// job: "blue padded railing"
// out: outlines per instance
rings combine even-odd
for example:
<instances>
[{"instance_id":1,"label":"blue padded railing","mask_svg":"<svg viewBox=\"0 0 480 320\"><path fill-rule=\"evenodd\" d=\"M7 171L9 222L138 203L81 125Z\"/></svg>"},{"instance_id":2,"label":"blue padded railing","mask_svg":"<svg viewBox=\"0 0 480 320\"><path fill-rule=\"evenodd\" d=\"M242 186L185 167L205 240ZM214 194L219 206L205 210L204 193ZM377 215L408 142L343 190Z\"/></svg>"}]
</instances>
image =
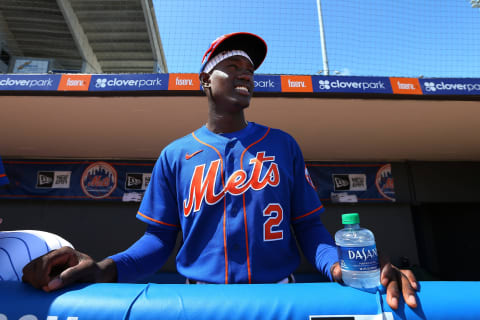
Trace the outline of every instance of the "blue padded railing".
<instances>
[{"instance_id":1,"label":"blue padded railing","mask_svg":"<svg viewBox=\"0 0 480 320\"><path fill-rule=\"evenodd\" d=\"M14 282L0 282L0 320L72 320L153 319L158 320L181 319L211 320L220 319L242 319L303 319L307 320L326 319L344 320L391 319L480 319L480 282L421 282L418 294L419 306L412 310L401 301L399 309L395 311L387 306L385 293L369 293L332 283L263 284L253 285L196 285L174 284L100 284L77 285L54 293L46 293L22 283Z\"/></svg>"}]
</instances>

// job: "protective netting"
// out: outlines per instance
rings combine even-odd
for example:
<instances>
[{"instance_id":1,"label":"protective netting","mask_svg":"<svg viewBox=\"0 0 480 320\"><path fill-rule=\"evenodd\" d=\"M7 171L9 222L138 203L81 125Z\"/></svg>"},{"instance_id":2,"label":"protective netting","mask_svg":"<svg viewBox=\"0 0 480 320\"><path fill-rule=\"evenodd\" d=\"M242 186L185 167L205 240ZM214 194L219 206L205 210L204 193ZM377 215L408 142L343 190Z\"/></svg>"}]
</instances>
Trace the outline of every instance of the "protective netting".
<instances>
[{"instance_id":1,"label":"protective netting","mask_svg":"<svg viewBox=\"0 0 480 320\"><path fill-rule=\"evenodd\" d=\"M223 34L239 31L256 33L265 39L269 47L267 59L257 73L268 74L325 74L334 75L428 77L480 77L480 9L475 1L463 0L384 1L376 0L306 0L288 1L268 0L264 1L198 0L154 0L156 15L169 72L198 72L203 54L213 39ZM324 27L323 37L326 49L326 60L322 51L321 22Z\"/></svg>"}]
</instances>

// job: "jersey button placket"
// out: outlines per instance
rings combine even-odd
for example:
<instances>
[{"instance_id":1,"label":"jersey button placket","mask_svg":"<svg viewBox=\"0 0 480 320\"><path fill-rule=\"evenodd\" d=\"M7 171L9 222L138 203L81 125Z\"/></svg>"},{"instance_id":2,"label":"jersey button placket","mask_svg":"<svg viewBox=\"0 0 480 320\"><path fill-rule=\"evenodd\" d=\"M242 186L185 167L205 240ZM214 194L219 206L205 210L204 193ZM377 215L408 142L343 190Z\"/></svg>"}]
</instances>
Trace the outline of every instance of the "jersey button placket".
<instances>
[{"instance_id":1,"label":"jersey button placket","mask_svg":"<svg viewBox=\"0 0 480 320\"><path fill-rule=\"evenodd\" d=\"M243 213L243 199L242 195L233 195L227 192L226 197L227 219L227 241L228 249L229 271L229 277L233 282L245 281L246 274L244 274L246 269L246 254ZM240 157L243 150L240 145L239 150L236 150L238 146L238 139L233 138L225 145L225 183L227 183L229 177L233 175L236 171L241 169L239 163Z\"/></svg>"}]
</instances>

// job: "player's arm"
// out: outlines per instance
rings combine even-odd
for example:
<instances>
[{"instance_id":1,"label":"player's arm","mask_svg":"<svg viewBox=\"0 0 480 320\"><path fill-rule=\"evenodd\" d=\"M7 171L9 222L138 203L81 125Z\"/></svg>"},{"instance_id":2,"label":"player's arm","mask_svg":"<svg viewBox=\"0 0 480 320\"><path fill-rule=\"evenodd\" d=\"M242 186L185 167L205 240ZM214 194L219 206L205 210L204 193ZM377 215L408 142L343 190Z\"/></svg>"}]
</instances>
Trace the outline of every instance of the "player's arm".
<instances>
[{"instance_id":1,"label":"player's arm","mask_svg":"<svg viewBox=\"0 0 480 320\"><path fill-rule=\"evenodd\" d=\"M95 262L90 256L68 247L55 250L32 261L23 268L23 281L28 283L37 288L49 292L68 286L74 283L83 282L93 283L98 282L126 282L145 277L153 273L161 267L168 257L173 249L178 231L149 227L144 235L128 249L123 252L107 258L99 262Z\"/></svg>"},{"instance_id":2,"label":"player's arm","mask_svg":"<svg viewBox=\"0 0 480 320\"><path fill-rule=\"evenodd\" d=\"M334 242L329 233L321 222L319 216L315 219L311 219L299 223L294 226L298 241L307 259L323 274L329 277L332 281L341 282L342 276ZM415 295L415 291L418 290L418 285L414 275L410 270L402 270L392 265L384 256L381 262L381 283L386 288L387 298L387 302L392 309L398 309L400 296L402 296L409 307L414 308L418 305Z\"/></svg>"},{"instance_id":3,"label":"player's arm","mask_svg":"<svg viewBox=\"0 0 480 320\"><path fill-rule=\"evenodd\" d=\"M178 229L170 229L149 225L145 234L128 249L109 258L115 262L117 273L117 282L130 282L144 278L154 273L160 269L169 257L175 245Z\"/></svg>"},{"instance_id":4,"label":"player's arm","mask_svg":"<svg viewBox=\"0 0 480 320\"><path fill-rule=\"evenodd\" d=\"M316 216L309 219L304 219L294 224L293 225L297 240L305 256L310 263L315 266L318 271L326 278L334 281L335 279L332 275L332 271L336 263L338 263L338 256L335 244L330 234L321 221L320 217Z\"/></svg>"}]
</instances>

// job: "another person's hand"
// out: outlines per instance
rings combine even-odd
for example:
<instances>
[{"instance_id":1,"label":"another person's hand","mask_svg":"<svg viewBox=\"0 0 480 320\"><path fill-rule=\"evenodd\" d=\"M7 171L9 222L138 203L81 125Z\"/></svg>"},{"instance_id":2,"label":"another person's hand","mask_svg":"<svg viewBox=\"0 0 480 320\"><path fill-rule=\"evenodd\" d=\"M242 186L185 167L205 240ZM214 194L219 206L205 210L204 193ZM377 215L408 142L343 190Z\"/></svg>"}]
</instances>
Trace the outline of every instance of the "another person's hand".
<instances>
[{"instance_id":1,"label":"another person's hand","mask_svg":"<svg viewBox=\"0 0 480 320\"><path fill-rule=\"evenodd\" d=\"M410 270L404 270L396 267L389 262L383 262L381 268L380 283L386 288L387 298L387 302L390 307L395 310L398 309L400 294L402 294L405 302L409 307L414 308L418 307L415 295L415 291L418 290L418 284L414 275ZM331 271L332 277L335 282L343 283L341 269L338 262L332 266Z\"/></svg>"},{"instance_id":2,"label":"another person's hand","mask_svg":"<svg viewBox=\"0 0 480 320\"><path fill-rule=\"evenodd\" d=\"M57 290L77 282L112 282L116 281L116 266L112 259L106 259L97 263L89 256L85 254L68 247L63 247L50 252L30 262L24 267L22 281L30 284L36 288L41 289L47 292Z\"/></svg>"}]
</instances>

